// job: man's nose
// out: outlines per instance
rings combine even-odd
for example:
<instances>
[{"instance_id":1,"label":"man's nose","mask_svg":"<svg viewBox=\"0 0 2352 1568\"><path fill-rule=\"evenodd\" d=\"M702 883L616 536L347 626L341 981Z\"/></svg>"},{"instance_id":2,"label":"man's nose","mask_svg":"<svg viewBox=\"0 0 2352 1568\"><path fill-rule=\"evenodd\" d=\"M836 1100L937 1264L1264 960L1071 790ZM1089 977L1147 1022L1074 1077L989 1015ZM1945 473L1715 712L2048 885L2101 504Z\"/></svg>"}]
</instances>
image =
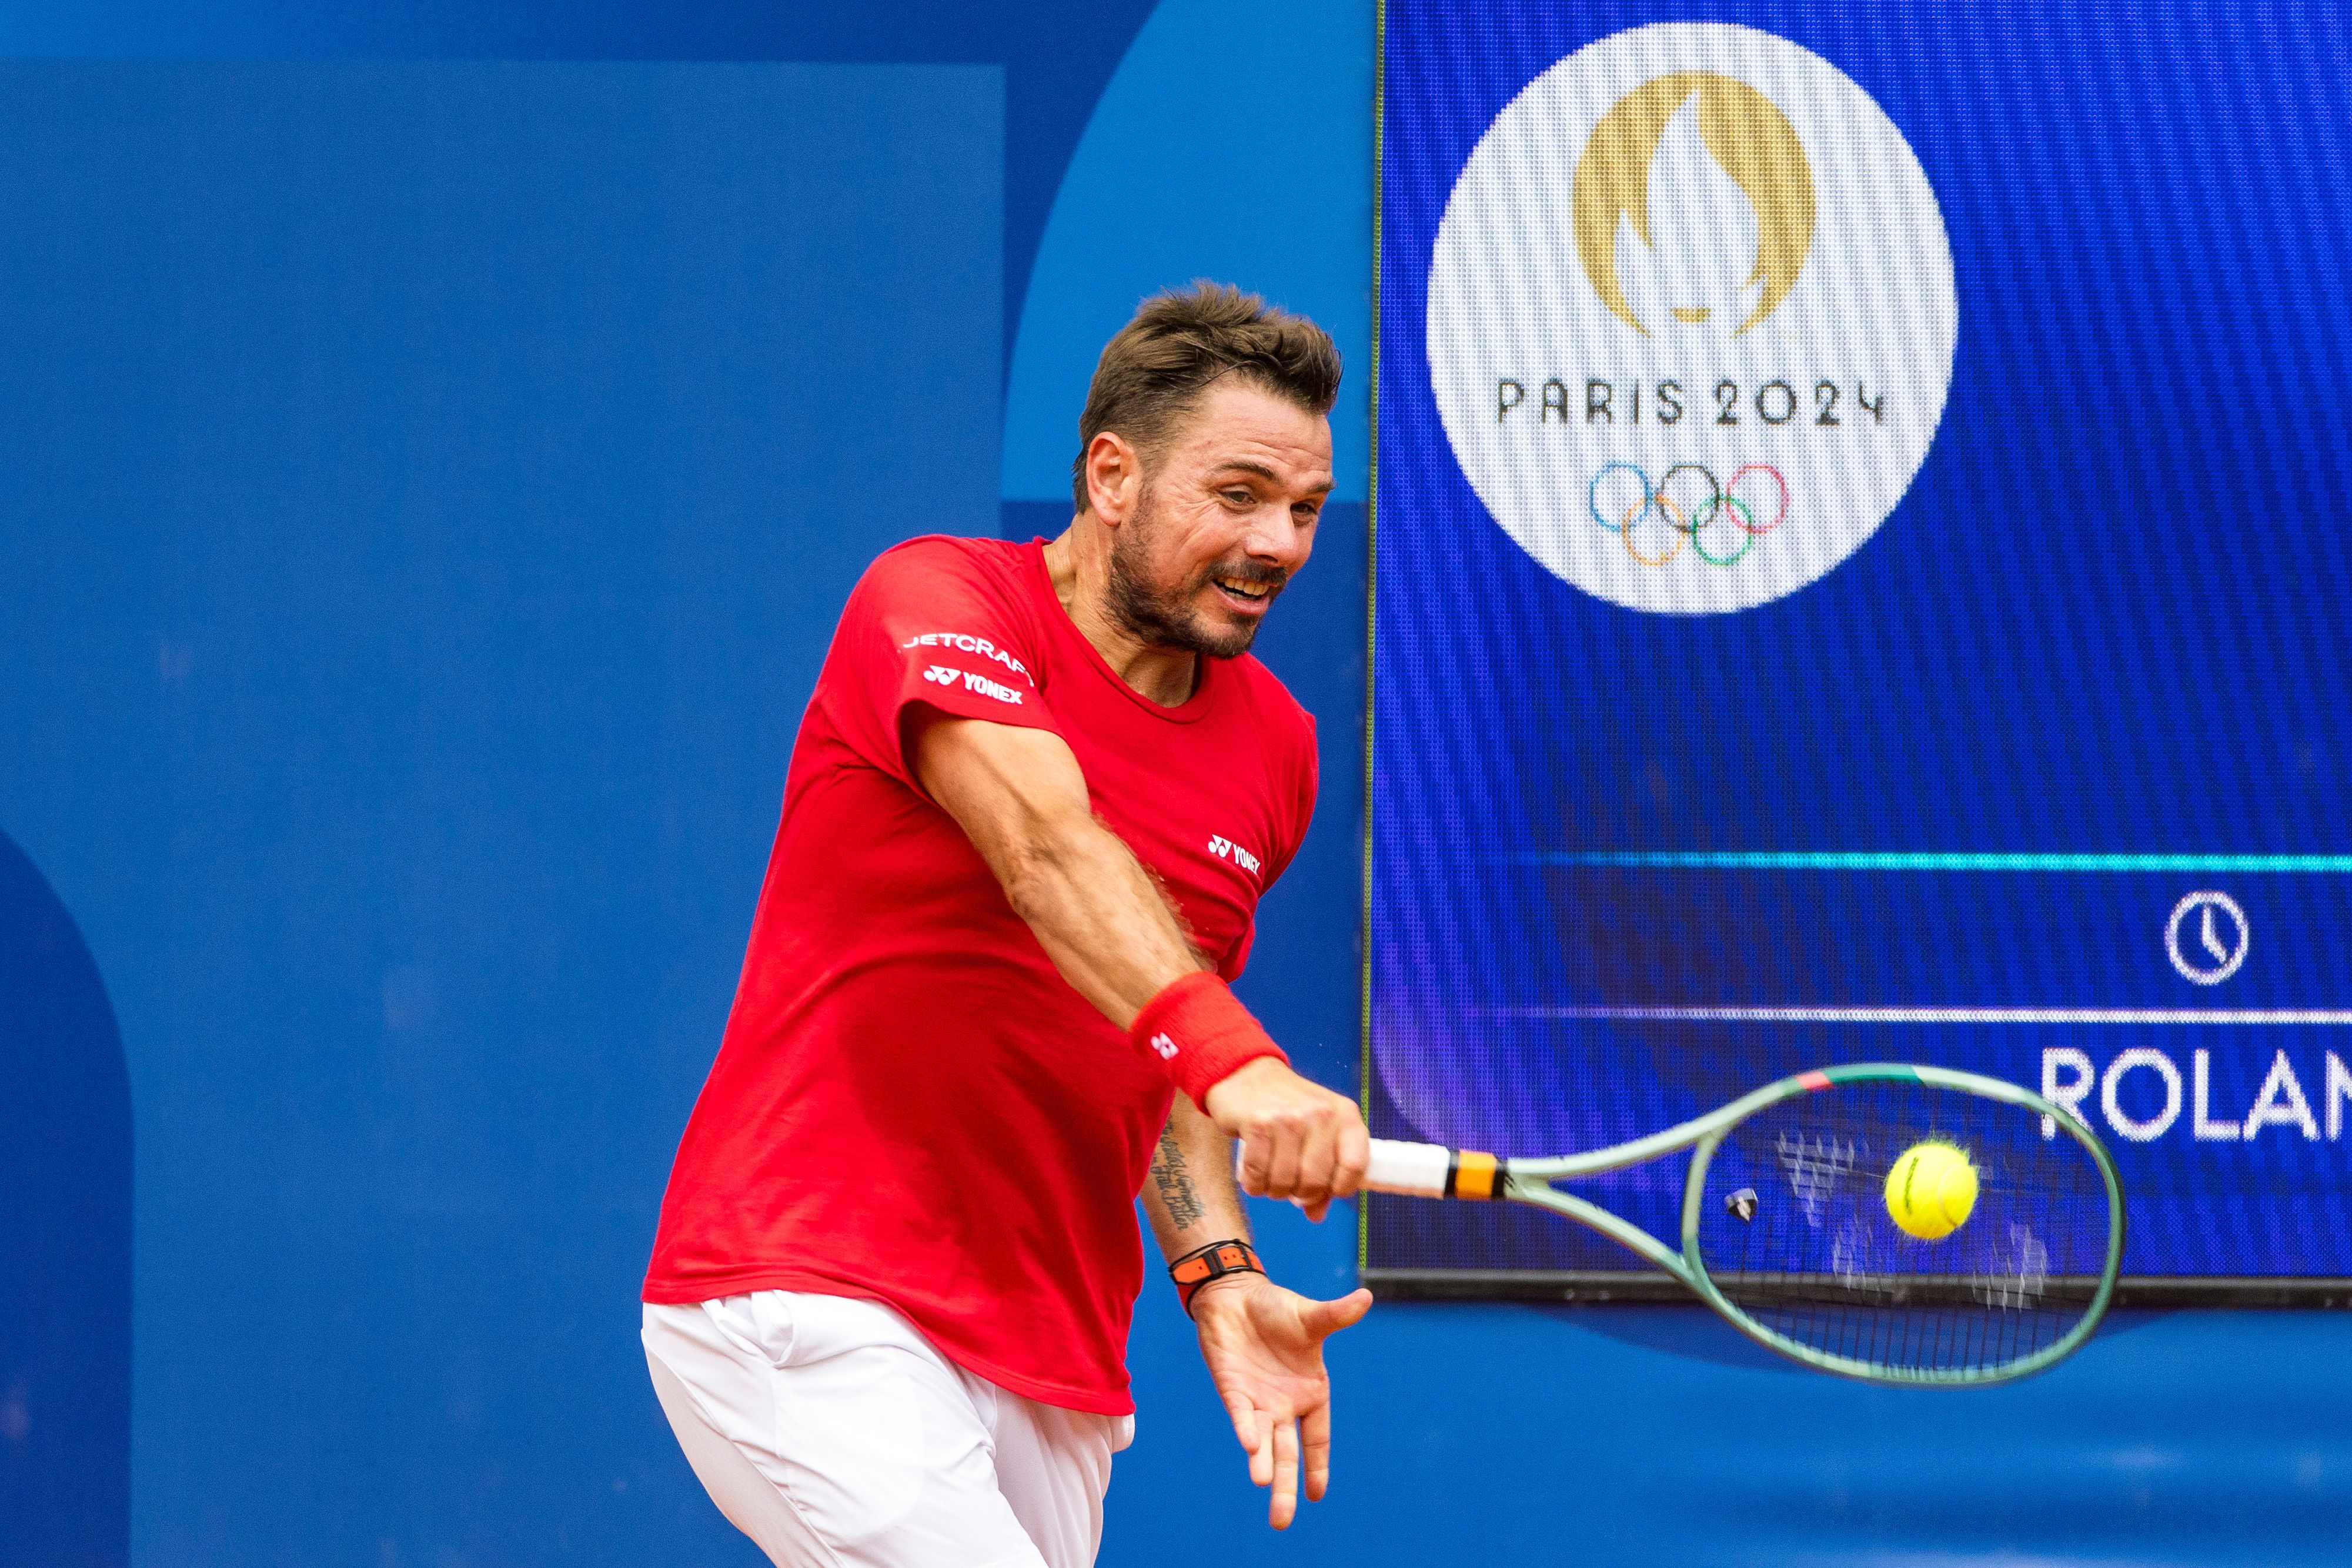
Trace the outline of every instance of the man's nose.
<instances>
[{"instance_id":1,"label":"man's nose","mask_svg":"<svg viewBox=\"0 0 2352 1568\"><path fill-rule=\"evenodd\" d=\"M1271 506L1260 508L1244 542L1245 550L1254 559L1294 571L1307 558L1310 546L1307 531L1302 528L1287 506Z\"/></svg>"}]
</instances>

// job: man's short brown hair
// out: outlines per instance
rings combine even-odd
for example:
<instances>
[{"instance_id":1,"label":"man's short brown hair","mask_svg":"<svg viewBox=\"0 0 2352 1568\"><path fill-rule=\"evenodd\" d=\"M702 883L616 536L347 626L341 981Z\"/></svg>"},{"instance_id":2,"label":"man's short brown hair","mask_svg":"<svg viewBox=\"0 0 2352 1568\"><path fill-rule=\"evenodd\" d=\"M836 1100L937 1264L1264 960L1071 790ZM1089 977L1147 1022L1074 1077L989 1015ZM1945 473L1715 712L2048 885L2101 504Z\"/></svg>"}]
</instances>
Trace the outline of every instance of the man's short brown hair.
<instances>
[{"instance_id":1,"label":"man's short brown hair","mask_svg":"<svg viewBox=\"0 0 2352 1568\"><path fill-rule=\"evenodd\" d=\"M1088 509L1085 456L1095 436L1108 429L1127 439L1150 467L1208 386L1228 374L1318 415L1328 414L1341 379L1341 359L1329 335L1310 319L1265 304L1261 297L1202 279L1185 288L1164 291L1147 299L1126 326L1109 340L1099 358L1080 422L1081 450L1073 465L1074 499L1080 512Z\"/></svg>"}]
</instances>

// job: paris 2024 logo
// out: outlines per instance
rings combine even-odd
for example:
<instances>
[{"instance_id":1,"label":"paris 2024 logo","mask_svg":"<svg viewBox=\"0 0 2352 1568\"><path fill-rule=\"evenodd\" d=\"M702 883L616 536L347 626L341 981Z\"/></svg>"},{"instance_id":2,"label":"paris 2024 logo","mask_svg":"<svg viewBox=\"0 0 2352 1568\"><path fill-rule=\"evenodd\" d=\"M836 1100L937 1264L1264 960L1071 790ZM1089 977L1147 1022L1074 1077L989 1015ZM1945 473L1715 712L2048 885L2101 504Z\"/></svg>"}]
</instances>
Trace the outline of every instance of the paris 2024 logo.
<instances>
[{"instance_id":1,"label":"paris 2024 logo","mask_svg":"<svg viewBox=\"0 0 2352 1568\"><path fill-rule=\"evenodd\" d=\"M1612 36L1567 56L1529 84L1492 122L1455 183L1435 243L1429 282L1427 344L1436 402L1458 462L1496 521L1544 568L1587 592L1640 612L1732 612L1783 597L1838 566L1881 526L1912 482L1940 421L1952 370L1958 319L1950 249L1935 195L1902 133L1861 88L1820 57L1767 32L1724 24L1658 24Z\"/></svg>"}]
</instances>

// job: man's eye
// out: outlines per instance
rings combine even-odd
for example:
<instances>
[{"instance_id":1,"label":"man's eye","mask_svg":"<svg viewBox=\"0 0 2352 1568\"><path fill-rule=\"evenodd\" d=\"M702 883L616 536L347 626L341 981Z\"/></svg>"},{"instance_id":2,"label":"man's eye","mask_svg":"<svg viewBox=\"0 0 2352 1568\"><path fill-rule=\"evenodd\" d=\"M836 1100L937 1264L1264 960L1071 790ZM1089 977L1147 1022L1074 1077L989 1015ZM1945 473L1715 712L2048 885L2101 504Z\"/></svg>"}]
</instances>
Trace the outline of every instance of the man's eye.
<instances>
[{"instance_id":1,"label":"man's eye","mask_svg":"<svg viewBox=\"0 0 2352 1568\"><path fill-rule=\"evenodd\" d=\"M1247 507L1254 504L1255 497L1251 491L1241 487L1232 487L1223 492L1223 498L1230 504L1238 507Z\"/></svg>"}]
</instances>

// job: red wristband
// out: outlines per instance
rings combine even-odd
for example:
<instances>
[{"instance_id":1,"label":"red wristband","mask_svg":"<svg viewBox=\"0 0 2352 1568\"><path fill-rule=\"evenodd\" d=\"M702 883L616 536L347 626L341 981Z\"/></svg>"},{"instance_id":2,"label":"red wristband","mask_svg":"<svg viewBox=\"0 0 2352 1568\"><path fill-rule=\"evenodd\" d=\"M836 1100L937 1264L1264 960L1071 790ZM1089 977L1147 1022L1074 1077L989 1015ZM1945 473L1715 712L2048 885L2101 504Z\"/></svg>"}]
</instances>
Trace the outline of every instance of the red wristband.
<instances>
[{"instance_id":1,"label":"red wristband","mask_svg":"<svg viewBox=\"0 0 2352 1568\"><path fill-rule=\"evenodd\" d=\"M1269 1056L1287 1064L1288 1058L1219 977L1210 971L1195 971L1171 983L1147 1002L1130 1027L1130 1039L1160 1064L1176 1086L1206 1113L1205 1097L1210 1089L1250 1061Z\"/></svg>"}]
</instances>

